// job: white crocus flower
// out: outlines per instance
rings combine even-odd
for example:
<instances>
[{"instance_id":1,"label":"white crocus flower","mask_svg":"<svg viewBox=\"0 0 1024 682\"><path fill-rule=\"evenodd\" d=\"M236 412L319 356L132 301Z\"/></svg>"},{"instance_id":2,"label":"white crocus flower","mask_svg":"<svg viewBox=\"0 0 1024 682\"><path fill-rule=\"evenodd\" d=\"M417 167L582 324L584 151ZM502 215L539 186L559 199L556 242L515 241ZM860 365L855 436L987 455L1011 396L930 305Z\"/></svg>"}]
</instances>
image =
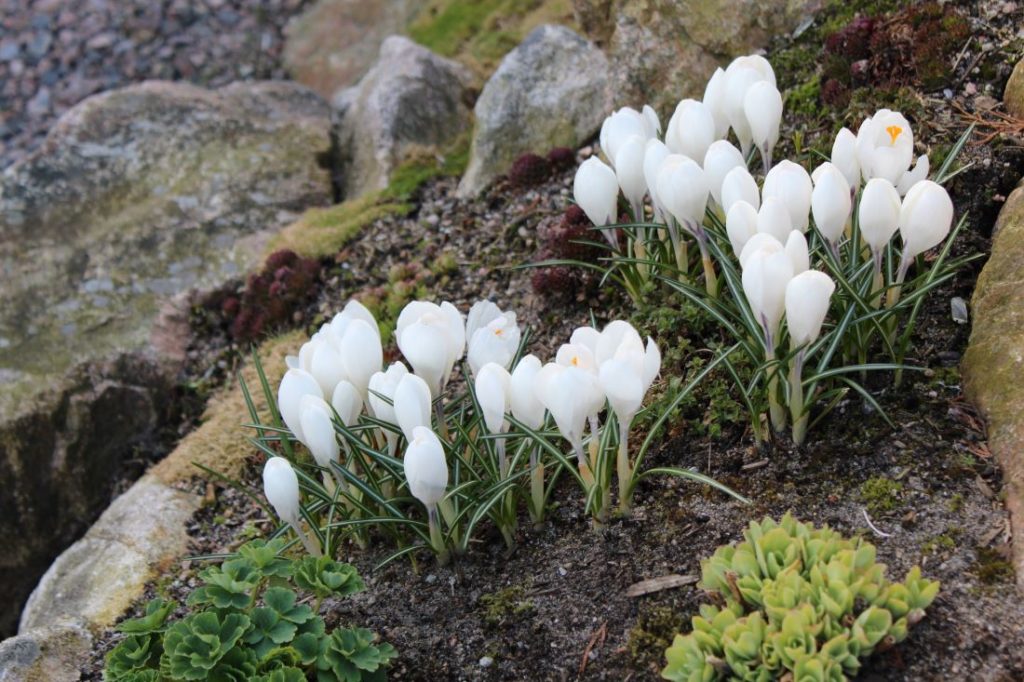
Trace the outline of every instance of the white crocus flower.
<instances>
[{"instance_id":1,"label":"white crocus flower","mask_svg":"<svg viewBox=\"0 0 1024 682\"><path fill-rule=\"evenodd\" d=\"M644 174L644 162L647 140L637 135L631 135L620 146L617 152L615 166L615 171L619 187L630 205L635 222L643 222L644 218L643 201L647 190L647 186Z\"/></svg>"},{"instance_id":2,"label":"white crocus flower","mask_svg":"<svg viewBox=\"0 0 1024 682\"><path fill-rule=\"evenodd\" d=\"M342 381L336 386L331 398L331 405L345 426L350 427L356 423L362 411L364 403L363 399L359 392L350 382Z\"/></svg>"},{"instance_id":3,"label":"white crocus flower","mask_svg":"<svg viewBox=\"0 0 1024 682\"><path fill-rule=\"evenodd\" d=\"M785 293L786 286L793 275L793 266L786 252L762 248L750 254L743 267L742 280L743 289L755 317L762 327L765 334L766 351L769 357L773 357L781 319L784 311Z\"/></svg>"},{"instance_id":4,"label":"white crocus flower","mask_svg":"<svg viewBox=\"0 0 1024 682\"><path fill-rule=\"evenodd\" d=\"M875 178L882 178L894 185L899 182L911 164L913 153L913 132L907 120L902 114L883 108L863 122L858 130L856 147L858 163L865 181Z\"/></svg>"},{"instance_id":5,"label":"white crocus flower","mask_svg":"<svg viewBox=\"0 0 1024 682\"><path fill-rule=\"evenodd\" d=\"M747 241L738 257L741 265L741 269L746 267L748 261L754 253L761 251L772 253L781 252L785 251L785 244L770 234L763 232L757 232L751 237Z\"/></svg>"},{"instance_id":6,"label":"white crocus flower","mask_svg":"<svg viewBox=\"0 0 1024 682\"><path fill-rule=\"evenodd\" d=\"M775 197L781 200L789 212L793 228L803 233L807 231L809 222L809 216L813 186L811 177L803 167L788 160L784 160L767 172L762 189L762 201L770 197Z\"/></svg>"},{"instance_id":7,"label":"white crocus flower","mask_svg":"<svg viewBox=\"0 0 1024 682\"><path fill-rule=\"evenodd\" d=\"M393 407L396 421L408 443L412 441L415 428L423 426L429 428L431 424L431 395L430 390L425 381L416 375L406 373L399 380L394 390Z\"/></svg>"},{"instance_id":8,"label":"white crocus flower","mask_svg":"<svg viewBox=\"0 0 1024 682\"><path fill-rule=\"evenodd\" d=\"M583 435L588 416L595 402L603 402L604 397L596 374L572 365L567 366L556 363L547 363L537 373L534 389L536 397L549 411L563 437L570 443L577 458L580 471L588 485L593 484L593 475L583 451Z\"/></svg>"},{"instance_id":9,"label":"white crocus flower","mask_svg":"<svg viewBox=\"0 0 1024 682\"><path fill-rule=\"evenodd\" d=\"M903 244L897 281L901 284L910 264L916 256L940 244L949 235L954 215L954 207L947 191L940 185L932 181L925 180L914 185L904 199L899 216L899 229Z\"/></svg>"},{"instance_id":10,"label":"white crocus flower","mask_svg":"<svg viewBox=\"0 0 1024 682\"><path fill-rule=\"evenodd\" d=\"M378 372L371 377L369 384L369 391L368 404L374 416L381 421L397 425L397 419L394 407L394 400L395 392L400 381L409 371L402 362L395 362L390 365L385 372ZM382 428L381 430L387 442L389 456L394 456L397 444L398 434L391 430Z\"/></svg>"},{"instance_id":11,"label":"white crocus flower","mask_svg":"<svg viewBox=\"0 0 1024 682\"><path fill-rule=\"evenodd\" d=\"M861 170L857 154L857 138L848 128L842 127L838 133L833 143L831 151L831 163L835 165L843 175L852 191L855 192L861 184Z\"/></svg>"},{"instance_id":12,"label":"white crocus flower","mask_svg":"<svg viewBox=\"0 0 1024 682\"><path fill-rule=\"evenodd\" d=\"M603 121L599 137L600 146L610 164L614 165L619 148L631 135L637 135L644 139L648 139L656 135L659 125L655 112L647 106L643 114L629 107L623 107L607 117Z\"/></svg>"},{"instance_id":13,"label":"white crocus flower","mask_svg":"<svg viewBox=\"0 0 1024 682\"><path fill-rule=\"evenodd\" d=\"M482 367L474 382L475 393L483 415L484 423L489 433L497 435L507 432L509 425L506 415L511 401L511 378L509 372L503 367L495 363L488 363ZM496 444L500 476L505 479L509 473L505 450L505 439L499 439Z\"/></svg>"},{"instance_id":14,"label":"white crocus flower","mask_svg":"<svg viewBox=\"0 0 1024 682\"><path fill-rule=\"evenodd\" d=\"M447 383L455 363L461 358L465 349L465 329L462 316L450 302L444 302L440 305L423 301L415 301L407 304L398 317L395 334L397 345L412 367L414 372L426 381L434 398L438 398Z\"/></svg>"},{"instance_id":15,"label":"white crocus flower","mask_svg":"<svg viewBox=\"0 0 1024 682\"><path fill-rule=\"evenodd\" d=\"M354 319L346 327L339 343L340 354L343 360L346 377L365 399L370 377L383 368L383 354L379 331L376 323L371 324L362 319Z\"/></svg>"},{"instance_id":16,"label":"white crocus flower","mask_svg":"<svg viewBox=\"0 0 1024 682\"><path fill-rule=\"evenodd\" d=\"M806 434L808 416L805 410L802 380L802 372L807 346L817 340L829 308L831 297L835 289L835 284L829 276L819 271L809 270L792 278L786 286L785 301L787 326L789 330L791 347L798 349L791 362L789 379L790 391L790 409L793 422L793 440L798 445L802 443Z\"/></svg>"},{"instance_id":17,"label":"white crocus flower","mask_svg":"<svg viewBox=\"0 0 1024 682\"><path fill-rule=\"evenodd\" d=\"M303 434L303 442L312 454L318 466L326 470L322 474L325 487L330 495L334 493L334 480L344 487L344 478L331 466L332 462L337 463L340 457L340 449L335 433L331 415L331 407L321 398L311 395L304 395L300 405L301 414L300 418Z\"/></svg>"},{"instance_id":18,"label":"white crocus flower","mask_svg":"<svg viewBox=\"0 0 1024 682\"><path fill-rule=\"evenodd\" d=\"M705 89L702 100L710 109L715 121L715 139L724 139L729 132L729 120L726 110L726 74L722 68L716 68Z\"/></svg>"},{"instance_id":19,"label":"white crocus flower","mask_svg":"<svg viewBox=\"0 0 1024 682\"><path fill-rule=\"evenodd\" d=\"M880 178L874 178L868 181L861 195L858 212L860 230L864 240L870 247L875 258L876 272L880 268L882 253L899 226L901 203L898 192L890 181Z\"/></svg>"},{"instance_id":20,"label":"white crocus flower","mask_svg":"<svg viewBox=\"0 0 1024 682\"><path fill-rule=\"evenodd\" d=\"M508 368L520 344L521 332L516 320L515 311L502 312L496 305L489 301L478 301L471 309L467 318L466 329L466 337L468 341L467 360L474 375L485 363L494 362Z\"/></svg>"},{"instance_id":21,"label":"white crocus flower","mask_svg":"<svg viewBox=\"0 0 1024 682\"><path fill-rule=\"evenodd\" d=\"M659 222L667 222L669 218L657 195L657 175L662 163L671 153L667 146L659 140L652 138L646 142L643 169L645 181L654 211L655 219Z\"/></svg>"},{"instance_id":22,"label":"white crocus flower","mask_svg":"<svg viewBox=\"0 0 1024 682\"><path fill-rule=\"evenodd\" d=\"M527 428L533 430L540 429L544 425L545 409L544 404L538 399L535 389L538 374L542 367L540 360L530 353L519 360L510 377L510 410L513 416ZM544 480L544 466L539 457L540 444L535 444L530 451L531 507L530 512L535 524L543 522L545 501Z\"/></svg>"},{"instance_id":23,"label":"white crocus flower","mask_svg":"<svg viewBox=\"0 0 1024 682\"><path fill-rule=\"evenodd\" d=\"M785 243L789 235L794 229L788 208L782 200L773 196L768 196L764 199L758 212L757 227L757 232L773 236L781 243Z\"/></svg>"},{"instance_id":24,"label":"white crocus flower","mask_svg":"<svg viewBox=\"0 0 1024 682\"><path fill-rule=\"evenodd\" d=\"M300 504L298 479L288 460L282 457L270 457L266 463L263 472L264 493L280 518L289 525L300 539L308 553L317 557L321 556L320 548L314 543L304 531L300 523Z\"/></svg>"},{"instance_id":25,"label":"white crocus flower","mask_svg":"<svg viewBox=\"0 0 1024 682\"><path fill-rule=\"evenodd\" d=\"M322 395L331 395L336 385L341 381L349 379L346 372L344 358L331 330L328 324L315 334L311 340L300 349L300 360L308 359L308 370L318 382Z\"/></svg>"},{"instance_id":26,"label":"white crocus flower","mask_svg":"<svg viewBox=\"0 0 1024 682\"><path fill-rule=\"evenodd\" d=\"M844 175L835 164L827 162L815 170L814 187L811 200L811 210L817 227L832 251L839 257L836 248L852 209L852 203L850 187Z\"/></svg>"},{"instance_id":27,"label":"white crocus flower","mask_svg":"<svg viewBox=\"0 0 1024 682\"><path fill-rule=\"evenodd\" d=\"M654 138L662 132L661 124L657 112L649 105L645 104L642 108L641 114L644 121L645 134L647 139Z\"/></svg>"},{"instance_id":28,"label":"white crocus flower","mask_svg":"<svg viewBox=\"0 0 1024 682\"><path fill-rule=\"evenodd\" d=\"M734 202L726 217L726 231L734 254L738 258L747 242L757 233L758 213L748 202L741 200Z\"/></svg>"},{"instance_id":29,"label":"white crocus flower","mask_svg":"<svg viewBox=\"0 0 1024 682\"><path fill-rule=\"evenodd\" d=\"M740 168L746 171L746 165L743 157L739 150L728 141L719 139L712 143L708 149L703 159L703 169L708 180L710 191L716 205L724 208L722 193L722 188L725 178L733 169Z\"/></svg>"},{"instance_id":30,"label":"white crocus flower","mask_svg":"<svg viewBox=\"0 0 1024 682\"><path fill-rule=\"evenodd\" d=\"M901 196L906 196L915 185L927 179L930 168L929 160L927 155L921 155L912 169L905 172L898 183L897 188Z\"/></svg>"},{"instance_id":31,"label":"white crocus flower","mask_svg":"<svg viewBox=\"0 0 1024 682\"><path fill-rule=\"evenodd\" d=\"M279 386L277 398L278 409L285 424L300 442L304 441L301 426L301 401L303 396L310 395L323 399L323 393L318 382L310 373L298 368L293 368L286 371Z\"/></svg>"},{"instance_id":32,"label":"white crocus flower","mask_svg":"<svg viewBox=\"0 0 1024 682\"><path fill-rule=\"evenodd\" d=\"M721 187L721 203L723 210L727 213L737 201L746 201L756 211L760 208L761 200L760 191L755 180L746 167L732 169L726 174Z\"/></svg>"},{"instance_id":33,"label":"white crocus flower","mask_svg":"<svg viewBox=\"0 0 1024 682\"><path fill-rule=\"evenodd\" d=\"M765 80L761 73L756 69L735 60L726 70L725 97L725 110L729 123L739 142L742 154L746 157L750 149L753 139L752 131L744 107L746 95L751 86L758 82Z\"/></svg>"},{"instance_id":34,"label":"white crocus flower","mask_svg":"<svg viewBox=\"0 0 1024 682\"><path fill-rule=\"evenodd\" d=\"M774 84L767 81L760 81L750 86L744 98L744 110L751 132L753 144L759 149L765 174L772 166L772 153L779 138L783 106L781 94Z\"/></svg>"},{"instance_id":35,"label":"white crocus flower","mask_svg":"<svg viewBox=\"0 0 1024 682\"><path fill-rule=\"evenodd\" d=\"M573 192L574 199L594 225L602 227L616 222L617 203L619 189L618 180L613 169L596 157L591 157L580 165L574 177ZM613 248L618 248L617 240L614 229L604 229L602 232Z\"/></svg>"},{"instance_id":36,"label":"white crocus flower","mask_svg":"<svg viewBox=\"0 0 1024 682\"><path fill-rule=\"evenodd\" d=\"M792 230L788 236L784 249L791 263L794 276L803 273L809 269L809 252L807 242L805 236L798 231Z\"/></svg>"},{"instance_id":37,"label":"white crocus flower","mask_svg":"<svg viewBox=\"0 0 1024 682\"><path fill-rule=\"evenodd\" d=\"M446 564L448 558L447 551L440 528L437 507L444 498L448 482L448 469L443 447L440 440L429 428L421 426L414 429L413 438L409 443L403 459L404 472L410 493L424 505L428 512L428 522L431 544L438 557L439 564Z\"/></svg>"},{"instance_id":38,"label":"white crocus flower","mask_svg":"<svg viewBox=\"0 0 1024 682\"><path fill-rule=\"evenodd\" d=\"M665 135L665 143L673 153L680 154L699 162L703 160L709 147L715 139L715 121L710 107L699 101L691 99L685 99L679 102L668 124Z\"/></svg>"}]
</instances>

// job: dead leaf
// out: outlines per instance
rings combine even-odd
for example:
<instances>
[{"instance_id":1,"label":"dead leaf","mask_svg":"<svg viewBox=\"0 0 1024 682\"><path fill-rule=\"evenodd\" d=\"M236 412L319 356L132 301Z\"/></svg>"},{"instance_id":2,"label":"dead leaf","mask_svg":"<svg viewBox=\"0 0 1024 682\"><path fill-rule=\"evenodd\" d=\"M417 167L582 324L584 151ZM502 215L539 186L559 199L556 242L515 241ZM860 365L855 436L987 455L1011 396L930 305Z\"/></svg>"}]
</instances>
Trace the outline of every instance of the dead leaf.
<instances>
[{"instance_id":1,"label":"dead leaf","mask_svg":"<svg viewBox=\"0 0 1024 682\"><path fill-rule=\"evenodd\" d=\"M669 574L667 575L641 581L630 586L626 591L626 596L632 598L641 596L668 589L696 583L699 577L692 575Z\"/></svg>"}]
</instances>

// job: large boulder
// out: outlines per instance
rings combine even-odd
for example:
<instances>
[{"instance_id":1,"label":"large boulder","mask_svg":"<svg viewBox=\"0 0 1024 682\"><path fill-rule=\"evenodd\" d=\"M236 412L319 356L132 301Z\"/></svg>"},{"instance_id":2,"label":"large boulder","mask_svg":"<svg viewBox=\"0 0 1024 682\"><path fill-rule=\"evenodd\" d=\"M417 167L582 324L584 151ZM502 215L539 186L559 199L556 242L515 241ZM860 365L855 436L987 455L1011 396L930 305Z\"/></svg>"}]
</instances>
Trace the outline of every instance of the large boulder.
<instances>
[{"instance_id":1,"label":"large boulder","mask_svg":"<svg viewBox=\"0 0 1024 682\"><path fill-rule=\"evenodd\" d=\"M328 160L332 146L329 105L304 87L286 83L237 84L215 91L177 83L149 82L89 98L61 117L40 149L0 175L0 376L0 481L0 543L7 548L0 561L0 633L10 633L22 601L54 556L83 531L107 504L123 457L134 447L145 448L168 418L170 386L182 353L164 354L165 345L187 341L182 333L157 335L163 347L154 347L150 337L159 309L170 296L194 287L215 287L249 269L266 239L308 206L326 204L334 197Z\"/></svg>"},{"instance_id":2,"label":"large boulder","mask_svg":"<svg viewBox=\"0 0 1024 682\"><path fill-rule=\"evenodd\" d=\"M283 55L285 67L294 79L311 88L325 98L329 98L339 89L356 83L370 68L377 58L381 44L387 36L402 32L416 14L420 5L410 0L318 0L300 15L292 19L285 29L286 40Z\"/></svg>"},{"instance_id":3,"label":"large boulder","mask_svg":"<svg viewBox=\"0 0 1024 682\"><path fill-rule=\"evenodd\" d=\"M1004 104L1008 112L1016 118L1024 120L1024 59L1021 59L1016 65L1007 83L1004 93Z\"/></svg>"},{"instance_id":4,"label":"large boulder","mask_svg":"<svg viewBox=\"0 0 1024 682\"><path fill-rule=\"evenodd\" d=\"M471 72L459 63L440 57L405 37L391 36L382 43L377 63L356 86L338 91L332 102L338 113L339 172L345 197L352 198L387 187L393 169L410 156L431 148L439 150L453 143L469 126L474 80Z\"/></svg>"},{"instance_id":5,"label":"large boulder","mask_svg":"<svg viewBox=\"0 0 1024 682\"><path fill-rule=\"evenodd\" d=\"M93 635L78 619L63 619L53 624L24 632L0 642L0 682L76 682L81 679L81 666L90 654L93 643Z\"/></svg>"},{"instance_id":6,"label":"large boulder","mask_svg":"<svg viewBox=\"0 0 1024 682\"><path fill-rule=\"evenodd\" d=\"M524 41L507 55L486 84L474 108L476 122L469 164L458 190L460 196L466 197L476 195L499 175L507 171L512 162L524 152L542 152L558 146L574 147L584 142L598 130L612 103L608 59L597 47L568 28L552 25L543 25L533 30Z\"/></svg>"},{"instance_id":7,"label":"large boulder","mask_svg":"<svg viewBox=\"0 0 1024 682\"><path fill-rule=\"evenodd\" d=\"M605 48L612 66L615 106L651 104L664 116L670 114L679 99L701 95L706 82L716 67L736 56L765 48L772 37L792 31L822 6L822 0L665 0L572 0L577 20L587 35Z\"/></svg>"},{"instance_id":8,"label":"large boulder","mask_svg":"<svg viewBox=\"0 0 1024 682\"><path fill-rule=\"evenodd\" d=\"M1020 265L1024 260L1024 186L1020 186L1010 195L999 216L994 232L991 256L980 274L972 300L973 327L962 367L966 395L981 409L988 421L988 446L1002 466L1006 505L1010 512L1014 539L1013 547L1018 587L1024 590L1024 381L1024 298L1021 294L1022 278Z\"/></svg>"}]
</instances>

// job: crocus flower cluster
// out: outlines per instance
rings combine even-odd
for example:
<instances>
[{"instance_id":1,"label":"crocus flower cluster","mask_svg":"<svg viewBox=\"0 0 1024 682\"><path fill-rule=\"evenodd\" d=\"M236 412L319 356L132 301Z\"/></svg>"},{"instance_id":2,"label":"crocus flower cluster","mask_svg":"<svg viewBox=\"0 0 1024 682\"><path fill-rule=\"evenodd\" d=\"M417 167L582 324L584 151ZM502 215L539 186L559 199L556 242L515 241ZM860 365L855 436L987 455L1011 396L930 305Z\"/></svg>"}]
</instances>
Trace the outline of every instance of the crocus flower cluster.
<instances>
[{"instance_id":1,"label":"crocus flower cluster","mask_svg":"<svg viewBox=\"0 0 1024 682\"><path fill-rule=\"evenodd\" d=\"M542 432L548 413L572 448L585 490L600 484L602 505L594 512L603 519L608 506L610 476L595 472L602 413L609 404L620 435L620 507L629 510L632 485L626 440L633 419L660 368L660 353L652 338L645 341L629 323L615 320L600 331L590 327L578 328L547 365L531 354L518 359L522 334L513 311L503 311L489 300L476 303L465 318L452 303L412 302L399 313L394 338L405 359L384 367L379 327L369 310L353 299L302 346L297 356L287 358L288 368L278 388L278 408L285 426L308 450L323 473L325 489L333 495L338 488L345 499L360 496L348 483L372 466L342 434L359 434L358 449L375 448L388 458L401 456L406 489L427 508L431 545L442 559L448 555L441 524L458 525L458 519L447 498L452 441L458 433L483 431L489 438L476 444L484 452L490 443L497 461L498 485L515 475L504 448L507 438L530 443L528 507L536 523L543 519L545 498ZM290 525L308 546L312 543L300 526L298 480L287 459L277 456L268 461L264 474L266 495L282 520ZM458 396L445 396L445 389L463 359L473 400L468 409ZM510 487L506 502L511 526L500 528L511 545L516 490ZM590 454L583 451L587 426L590 431ZM476 427L466 427L466 415L474 415ZM452 403L459 403L458 409L445 412ZM518 431L510 433L513 420Z\"/></svg>"},{"instance_id":2,"label":"crocus flower cluster","mask_svg":"<svg viewBox=\"0 0 1024 682\"><path fill-rule=\"evenodd\" d=\"M701 252L706 290L711 297L719 296L713 253L729 255L724 249L712 249L712 240L728 243L742 271L742 292L758 326L767 361L775 361L785 319L792 352L789 390L782 390L777 375L768 386L773 424L781 429L787 419L779 401L789 400L794 423L794 438L802 441L806 424L800 372L807 348L818 339L831 306L836 272L853 272L868 252L873 260L872 305L896 306L907 272L917 256L941 243L950 232L954 207L945 189L927 178L930 169L927 155L914 158L914 133L904 115L884 108L862 122L856 134L843 127L835 137L829 160L809 171L791 160L772 163L784 109L771 65L760 56L745 56L714 72L700 101L686 98L677 105L661 140L658 114L648 106L639 111L626 107L612 113L601 128L600 145L608 164L595 156L581 164L574 181L574 199L618 251L615 226L620 192L635 217L633 250L639 273L659 262L649 257L655 233L668 235L675 269L684 281L688 276L687 238L695 240ZM894 280L885 281L882 261L897 230L902 243ZM759 180L747 165L754 147L760 156L764 176Z\"/></svg>"}]
</instances>

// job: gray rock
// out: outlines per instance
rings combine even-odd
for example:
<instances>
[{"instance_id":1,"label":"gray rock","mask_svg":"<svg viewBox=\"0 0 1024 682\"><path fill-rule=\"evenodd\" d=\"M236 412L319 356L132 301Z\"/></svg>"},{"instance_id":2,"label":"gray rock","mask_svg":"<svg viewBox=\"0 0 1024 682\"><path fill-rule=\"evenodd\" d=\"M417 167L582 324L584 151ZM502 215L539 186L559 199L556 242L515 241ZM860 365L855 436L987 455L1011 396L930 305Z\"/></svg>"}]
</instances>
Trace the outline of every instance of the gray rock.
<instances>
[{"instance_id":1,"label":"gray rock","mask_svg":"<svg viewBox=\"0 0 1024 682\"><path fill-rule=\"evenodd\" d=\"M200 496L173 489L151 477L144 477L114 501L83 538L70 547L53 563L29 598L21 617L19 633L49 626L64 618L77 617L94 630L110 626L142 593L146 582L154 576L154 569L183 555L187 548L186 523L199 506Z\"/></svg>"},{"instance_id":2,"label":"gray rock","mask_svg":"<svg viewBox=\"0 0 1024 682\"><path fill-rule=\"evenodd\" d=\"M289 74L297 81L311 88L327 99L339 89L353 85L368 71L377 59L380 46L387 36L402 32L418 11L421 4L410 0L319 0L286 25L283 59Z\"/></svg>"},{"instance_id":3,"label":"gray rock","mask_svg":"<svg viewBox=\"0 0 1024 682\"><path fill-rule=\"evenodd\" d=\"M1003 101L1008 112L1017 118L1024 119L1024 59L1020 59L1013 70L1005 88Z\"/></svg>"},{"instance_id":4,"label":"gray rock","mask_svg":"<svg viewBox=\"0 0 1024 682\"><path fill-rule=\"evenodd\" d=\"M469 165L457 191L461 197L476 195L499 175L506 172L516 157L526 152L543 153L556 146L576 147L595 133L612 106L608 60L596 46L564 26L544 25L533 30L524 41L506 56L485 86L474 108L476 122Z\"/></svg>"},{"instance_id":5,"label":"gray rock","mask_svg":"<svg viewBox=\"0 0 1024 682\"><path fill-rule=\"evenodd\" d=\"M340 172L345 198L351 198L387 187L392 170L411 155L427 149L442 149L452 143L470 124L469 104L472 94L473 77L470 71L456 62L442 58L404 37L392 36L383 41L377 63L356 86L338 91L331 102L338 112L338 135L340 155Z\"/></svg>"},{"instance_id":6,"label":"gray rock","mask_svg":"<svg viewBox=\"0 0 1024 682\"><path fill-rule=\"evenodd\" d=\"M273 82L231 85L216 92L184 84L149 82L89 98L60 118L39 150L0 174L0 349L0 481L0 541L6 549L0 563L0 634L10 631L19 605L52 558L79 535L105 506L122 459L133 445L145 446L168 417L167 388L176 369L151 343L151 326L166 298L187 289L214 287L246 271L255 262L267 237L306 207L328 203L334 195L329 172L320 162L330 151L330 108L312 92L295 84Z\"/></svg>"},{"instance_id":7,"label":"gray rock","mask_svg":"<svg viewBox=\"0 0 1024 682\"><path fill-rule=\"evenodd\" d=\"M717 66L725 64L734 57L765 48L774 36L791 32L823 5L822 0L682 0L675 2L652 2L648 0L573 0L574 11L585 34L605 47L611 64L615 108L626 105L638 108L646 102L654 106L665 121L681 98L701 96L707 80Z\"/></svg>"},{"instance_id":8,"label":"gray rock","mask_svg":"<svg viewBox=\"0 0 1024 682\"><path fill-rule=\"evenodd\" d=\"M0 682L73 682L79 680L81 663L85 660L92 648L93 637L87 628L79 621L65 619L48 626L27 631L0 642Z\"/></svg>"}]
</instances>

